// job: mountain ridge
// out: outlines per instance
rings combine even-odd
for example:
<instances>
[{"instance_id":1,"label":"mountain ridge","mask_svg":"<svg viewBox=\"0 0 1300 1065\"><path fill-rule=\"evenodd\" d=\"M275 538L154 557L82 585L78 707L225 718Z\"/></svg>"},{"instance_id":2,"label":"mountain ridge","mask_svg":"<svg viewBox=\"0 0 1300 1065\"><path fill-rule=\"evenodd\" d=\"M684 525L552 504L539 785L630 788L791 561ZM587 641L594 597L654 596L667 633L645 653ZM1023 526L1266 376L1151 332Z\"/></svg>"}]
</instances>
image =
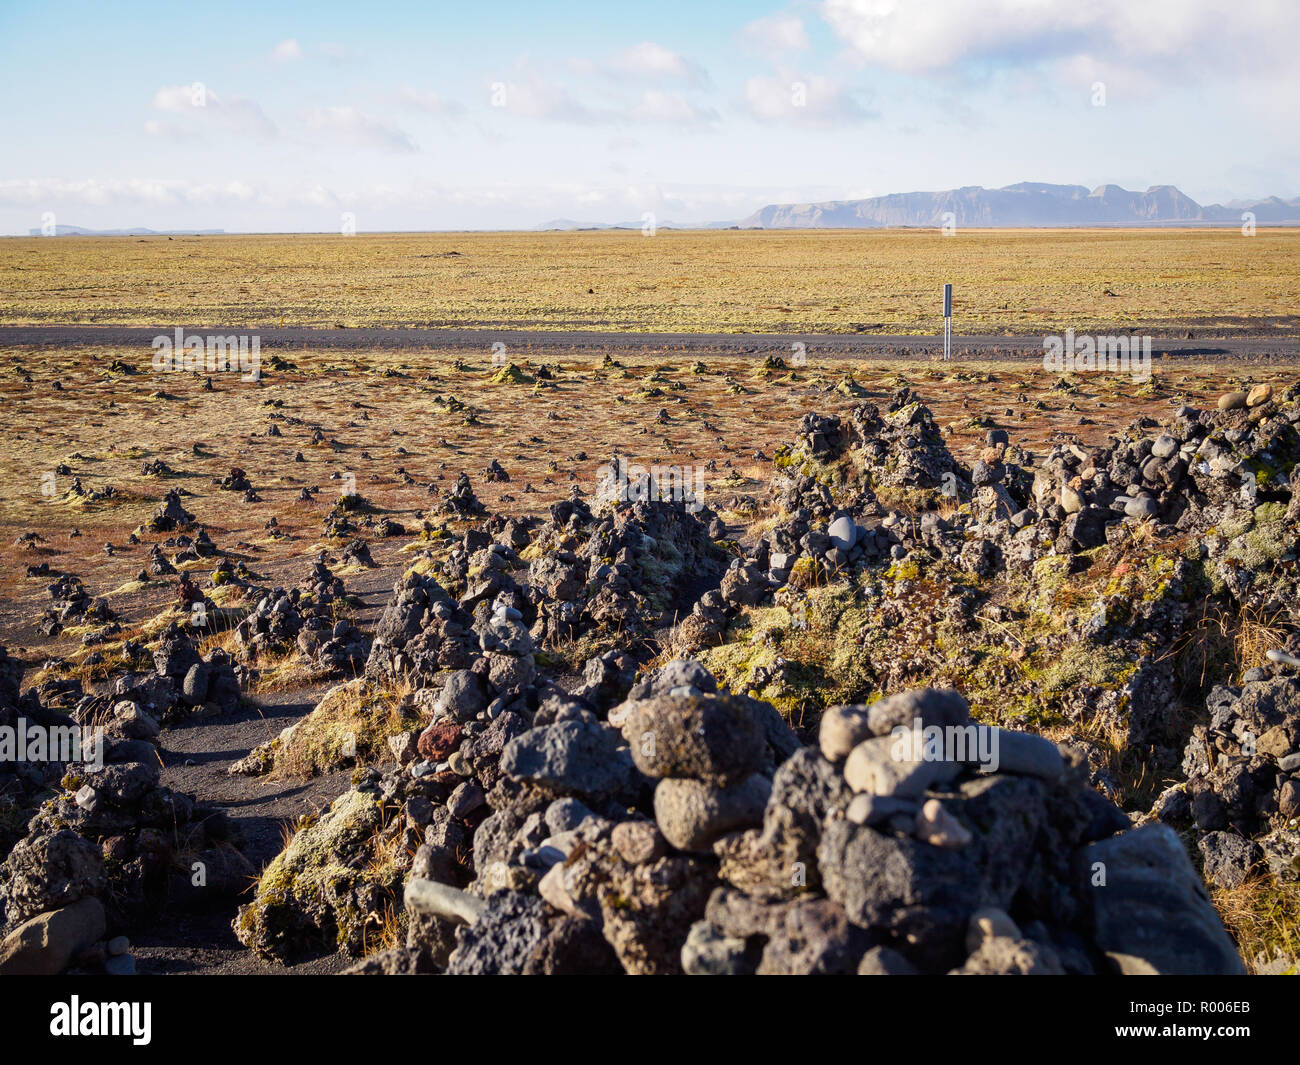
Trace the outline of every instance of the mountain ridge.
<instances>
[{"instance_id":1,"label":"mountain ridge","mask_svg":"<svg viewBox=\"0 0 1300 1065\"><path fill-rule=\"evenodd\" d=\"M1140 193L1111 183L1094 187L1021 182L994 190L974 185L948 190L896 193L863 199L797 204L768 204L735 224L742 228L848 228L939 227L949 221L959 227L1042 227L1108 225L1243 224L1242 212L1253 211L1257 224L1300 224L1300 197L1288 201L1275 196L1255 201L1201 205L1172 185L1155 185Z\"/></svg>"}]
</instances>

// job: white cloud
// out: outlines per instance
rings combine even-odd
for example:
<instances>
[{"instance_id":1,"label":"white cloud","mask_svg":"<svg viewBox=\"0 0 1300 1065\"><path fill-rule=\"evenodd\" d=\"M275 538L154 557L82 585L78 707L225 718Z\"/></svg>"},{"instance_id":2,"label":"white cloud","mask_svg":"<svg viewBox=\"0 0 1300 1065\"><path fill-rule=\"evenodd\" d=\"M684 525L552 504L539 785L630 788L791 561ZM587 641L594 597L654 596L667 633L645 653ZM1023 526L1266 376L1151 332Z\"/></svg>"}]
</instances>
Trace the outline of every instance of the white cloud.
<instances>
[{"instance_id":1,"label":"white cloud","mask_svg":"<svg viewBox=\"0 0 1300 1065\"><path fill-rule=\"evenodd\" d=\"M540 62L527 55L516 61L511 80L492 81L485 87L493 111L537 120L583 126L620 125L655 123L688 126L716 122L719 114L700 99L711 85L707 72L698 63L652 42L642 42L597 59L572 57ZM556 78L557 69L565 76Z\"/></svg>"},{"instance_id":2,"label":"white cloud","mask_svg":"<svg viewBox=\"0 0 1300 1065\"><path fill-rule=\"evenodd\" d=\"M162 87L156 91L152 102L153 108L174 113L184 113L190 109L201 106L206 102L206 90L202 84L196 82L191 86L179 85Z\"/></svg>"},{"instance_id":3,"label":"white cloud","mask_svg":"<svg viewBox=\"0 0 1300 1065\"><path fill-rule=\"evenodd\" d=\"M786 12L777 12L754 20L745 25L739 33L740 41L749 48L766 53L780 53L806 50L811 45L802 20L799 16Z\"/></svg>"},{"instance_id":4,"label":"white cloud","mask_svg":"<svg viewBox=\"0 0 1300 1065\"><path fill-rule=\"evenodd\" d=\"M308 127L352 146L404 154L417 152L418 148L406 133L390 123L366 114L353 107L325 107L311 110L306 117Z\"/></svg>"},{"instance_id":5,"label":"white cloud","mask_svg":"<svg viewBox=\"0 0 1300 1065\"><path fill-rule=\"evenodd\" d=\"M200 81L187 85L164 86L157 90L152 101L152 108L177 117L173 122L146 121L145 128L150 135L192 137L204 132L219 130L265 141L273 139L279 134L277 128L257 103L245 97L222 97Z\"/></svg>"},{"instance_id":6,"label":"white cloud","mask_svg":"<svg viewBox=\"0 0 1300 1065\"><path fill-rule=\"evenodd\" d=\"M490 99L497 100L499 91L503 104L494 106L507 113L539 120L588 125L618 120L617 112L610 108L593 106L575 96L563 85L540 78L531 78L523 81L494 83L489 86Z\"/></svg>"},{"instance_id":7,"label":"white cloud","mask_svg":"<svg viewBox=\"0 0 1300 1065\"><path fill-rule=\"evenodd\" d=\"M273 61L281 63L294 62L303 59L303 51L297 39L289 38L277 44L270 53L270 57Z\"/></svg>"},{"instance_id":8,"label":"white cloud","mask_svg":"<svg viewBox=\"0 0 1300 1065\"><path fill-rule=\"evenodd\" d=\"M145 122L143 127L147 135L158 138L164 138L170 140L188 140L197 138L197 131L193 128L177 122L167 122L151 119Z\"/></svg>"},{"instance_id":9,"label":"white cloud","mask_svg":"<svg viewBox=\"0 0 1300 1065\"><path fill-rule=\"evenodd\" d=\"M1200 76L1252 70L1260 64L1279 69L1292 62L1289 46L1300 29L1300 6L1268 2L1244 2L1228 5L1219 0L1087 0L933 0L925 3L890 0L823 0L820 11L828 24L864 62L908 73L930 73L965 64L989 62L1011 66L1034 66L1061 60L1090 60L1095 70L1142 62L1157 63Z\"/></svg>"},{"instance_id":10,"label":"white cloud","mask_svg":"<svg viewBox=\"0 0 1300 1065\"><path fill-rule=\"evenodd\" d=\"M447 117L456 117L466 112L465 106L457 101L447 99L432 90L422 90L404 85L399 94L402 103L408 107L432 115Z\"/></svg>"},{"instance_id":11,"label":"white cloud","mask_svg":"<svg viewBox=\"0 0 1300 1065\"><path fill-rule=\"evenodd\" d=\"M576 92L561 84L537 76L525 80L493 83L489 88L490 96L505 101L497 106L502 112L537 120L584 126L625 125L652 123L686 126L704 125L716 122L719 116L715 110L687 97L682 91L648 87L633 99L614 95L602 88L586 87Z\"/></svg>"},{"instance_id":12,"label":"white cloud","mask_svg":"<svg viewBox=\"0 0 1300 1065\"><path fill-rule=\"evenodd\" d=\"M289 38L279 43L269 52L267 57L272 63L286 65L314 59L323 59L332 64L340 64L357 58L353 50L337 42L323 42L312 45L303 45L297 38Z\"/></svg>"},{"instance_id":13,"label":"white cloud","mask_svg":"<svg viewBox=\"0 0 1300 1065\"><path fill-rule=\"evenodd\" d=\"M423 180L406 185L385 184L335 187L316 181L251 183L241 180L217 182L142 179L112 180L22 179L0 181L0 207L31 209L95 207L127 210L143 206L178 207L187 205L277 211L327 209L348 205L371 214L381 210L418 211L443 204L487 210L505 206L536 214L536 222L580 206L611 213L601 221L625 221L648 209L664 212L684 212L702 221L741 216L766 203L841 198L845 191L838 186L768 187L642 183L543 182L524 184L502 182L457 186L432 186ZM192 215L194 226L223 225L221 215Z\"/></svg>"},{"instance_id":14,"label":"white cloud","mask_svg":"<svg viewBox=\"0 0 1300 1065\"><path fill-rule=\"evenodd\" d=\"M792 73L751 77L745 81L745 104L752 117L765 122L786 122L811 126L826 126L857 122L876 117L874 113L863 106L855 97L829 78L821 75L806 75Z\"/></svg>"},{"instance_id":15,"label":"white cloud","mask_svg":"<svg viewBox=\"0 0 1300 1065\"><path fill-rule=\"evenodd\" d=\"M699 64L654 42L644 41L613 54L602 65L610 75L617 77L632 77L644 80L679 80L693 86L701 87L709 85L708 73Z\"/></svg>"},{"instance_id":16,"label":"white cloud","mask_svg":"<svg viewBox=\"0 0 1300 1065\"><path fill-rule=\"evenodd\" d=\"M172 206L188 204L250 203L259 195L250 185L238 180L221 183L150 179L101 180L102 179L33 179L0 181L0 205L47 204L69 206Z\"/></svg>"},{"instance_id":17,"label":"white cloud","mask_svg":"<svg viewBox=\"0 0 1300 1065\"><path fill-rule=\"evenodd\" d=\"M696 106L679 93L656 90L646 90L639 101L628 113L635 120L685 125L707 124L717 120L717 113L711 109Z\"/></svg>"}]
</instances>

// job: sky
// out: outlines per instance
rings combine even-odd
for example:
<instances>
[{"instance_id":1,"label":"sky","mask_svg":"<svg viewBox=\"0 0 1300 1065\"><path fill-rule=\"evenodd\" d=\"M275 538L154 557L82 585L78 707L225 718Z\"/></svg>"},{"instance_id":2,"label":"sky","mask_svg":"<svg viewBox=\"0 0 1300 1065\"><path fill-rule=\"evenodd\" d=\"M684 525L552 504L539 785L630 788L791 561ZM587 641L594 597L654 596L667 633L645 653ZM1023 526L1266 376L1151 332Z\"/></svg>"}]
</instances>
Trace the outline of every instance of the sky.
<instances>
[{"instance_id":1,"label":"sky","mask_svg":"<svg viewBox=\"0 0 1300 1065\"><path fill-rule=\"evenodd\" d=\"M527 229L551 221L688 224L739 220L765 204L858 198L895 192L1036 181L1135 188L1171 183L1201 203L1300 194L1300 3L1292 0L797 0L788 4L723 0L633 2L331 3L30 3L0 0L0 234L24 234L46 222L95 228L218 229L235 232Z\"/></svg>"}]
</instances>

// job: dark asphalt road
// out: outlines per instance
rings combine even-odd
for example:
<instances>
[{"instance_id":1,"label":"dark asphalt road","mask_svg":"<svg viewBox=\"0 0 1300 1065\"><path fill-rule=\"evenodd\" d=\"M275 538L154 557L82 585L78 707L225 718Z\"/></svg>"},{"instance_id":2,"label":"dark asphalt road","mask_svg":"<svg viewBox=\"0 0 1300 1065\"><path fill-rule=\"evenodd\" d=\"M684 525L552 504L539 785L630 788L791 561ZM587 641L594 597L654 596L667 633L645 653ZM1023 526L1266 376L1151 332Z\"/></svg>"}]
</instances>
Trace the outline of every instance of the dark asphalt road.
<instances>
[{"instance_id":1,"label":"dark asphalt road","mask_svg":"<svg viewBox=\"0 0 1300 1065\"><path fill-rule=\"evenodd\" d=\"M495 341L525 353L648 351L744 354L793 351L796 343L804 344L808 355L840 357L865 356L929 357L942 352L942 337L838 334L706 334L486 329L377 328L327 329L289 327L256 329L263 349L326 348L451 349L490 352ZM155 335L174 335L175 325L143 327L93 324L89 325L0 326L0 347L53 347L104 346L149 348ZM1300 339L1256 338L1153 338L1152 355L1211 359L1300 358ZM1042 336L953 336L954 356L977 358L1042 358ZM197 325L183 327L186 334L237 334L251 332L246 326Z\"/></svg>"}]
</instances>

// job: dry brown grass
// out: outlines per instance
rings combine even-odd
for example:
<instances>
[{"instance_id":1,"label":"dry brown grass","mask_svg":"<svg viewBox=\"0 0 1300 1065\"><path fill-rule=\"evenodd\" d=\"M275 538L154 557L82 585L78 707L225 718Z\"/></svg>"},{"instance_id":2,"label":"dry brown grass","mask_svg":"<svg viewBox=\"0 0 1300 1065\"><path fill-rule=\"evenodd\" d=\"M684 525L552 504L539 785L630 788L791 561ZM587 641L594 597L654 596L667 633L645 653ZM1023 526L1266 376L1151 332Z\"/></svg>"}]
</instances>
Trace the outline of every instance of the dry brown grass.
<instances>
[{"instance_id":1,"label":"dry brown grass","mask_svg":"<svg viewBox=\"0 0 1300 1065\"><path fill-rule=\"evenodd\" d=\"M1199 605L1200 614L1173 646L1172 655L1180 684L1186 689L1200 691L1213 683L1236 683L1246 670L1268 666L1267 652L1284 644L1288 631L1283 620L1265 614L1262 608L1254 606L1229 607L1216 600L1204 599Z\"/></svg>"},{"instance_id":2,"label":"dry brown grass","mask_svg":"<svg viewBox=\"0 0 1300 1065\"><path fill-rule=\"evenodd\" d=\"M1245 606L1237 616L1233 640L1233 649L1239 675L1247 670L1270 665L1266 655L1268 651L1282 646L1291 630L1285 623L1283 619L1267 615L1261 607Z\"/></svg>"},{"instance_id":3,"label":"dry brown grass","mask_svg":"<svg viewBox=\"0 0 1300 1065\"><path fill-rule=\"evenodd\" d=\"M363 930L363 944L361 956L368 957L405 944L409 919L405 909L393 900L386 900L377 928L372 922L367 924Z\"/></svg>"},{"instance_id":4,"label":"dry brown grass","mask_svg":"<svg viewBox=\"0 0 1300 1065\"><path fill-rule=\"evenodd\" d=\"M9 238L0 242L0 322L93 322L246 326L451 326L654 331L837 333L934 333L942 284L952 282L957 332L976 334L1134 331L1175 330L1192 324L1218 335L1244 328L1296 335L1300 290L1300 231L1262 228L1252 240L1234 230L971 230L946 238L930 230L826 231L660 231L651 239L638 232L312 235L146 238Z\"/></svg>"},{"instance_id":5,"label":"dry brown grass","mask_svg":"<svg viewBox=\"0 0 1300 1065\"><path fill-rule=\"evenodd\" d=\"M1249 970L1253 973L1300 975L1300 884L1279 885L1263 874L1257 874L1235 889L1211 888L1211 898L1236 942Z\"/></svg>"}]
</instances>

